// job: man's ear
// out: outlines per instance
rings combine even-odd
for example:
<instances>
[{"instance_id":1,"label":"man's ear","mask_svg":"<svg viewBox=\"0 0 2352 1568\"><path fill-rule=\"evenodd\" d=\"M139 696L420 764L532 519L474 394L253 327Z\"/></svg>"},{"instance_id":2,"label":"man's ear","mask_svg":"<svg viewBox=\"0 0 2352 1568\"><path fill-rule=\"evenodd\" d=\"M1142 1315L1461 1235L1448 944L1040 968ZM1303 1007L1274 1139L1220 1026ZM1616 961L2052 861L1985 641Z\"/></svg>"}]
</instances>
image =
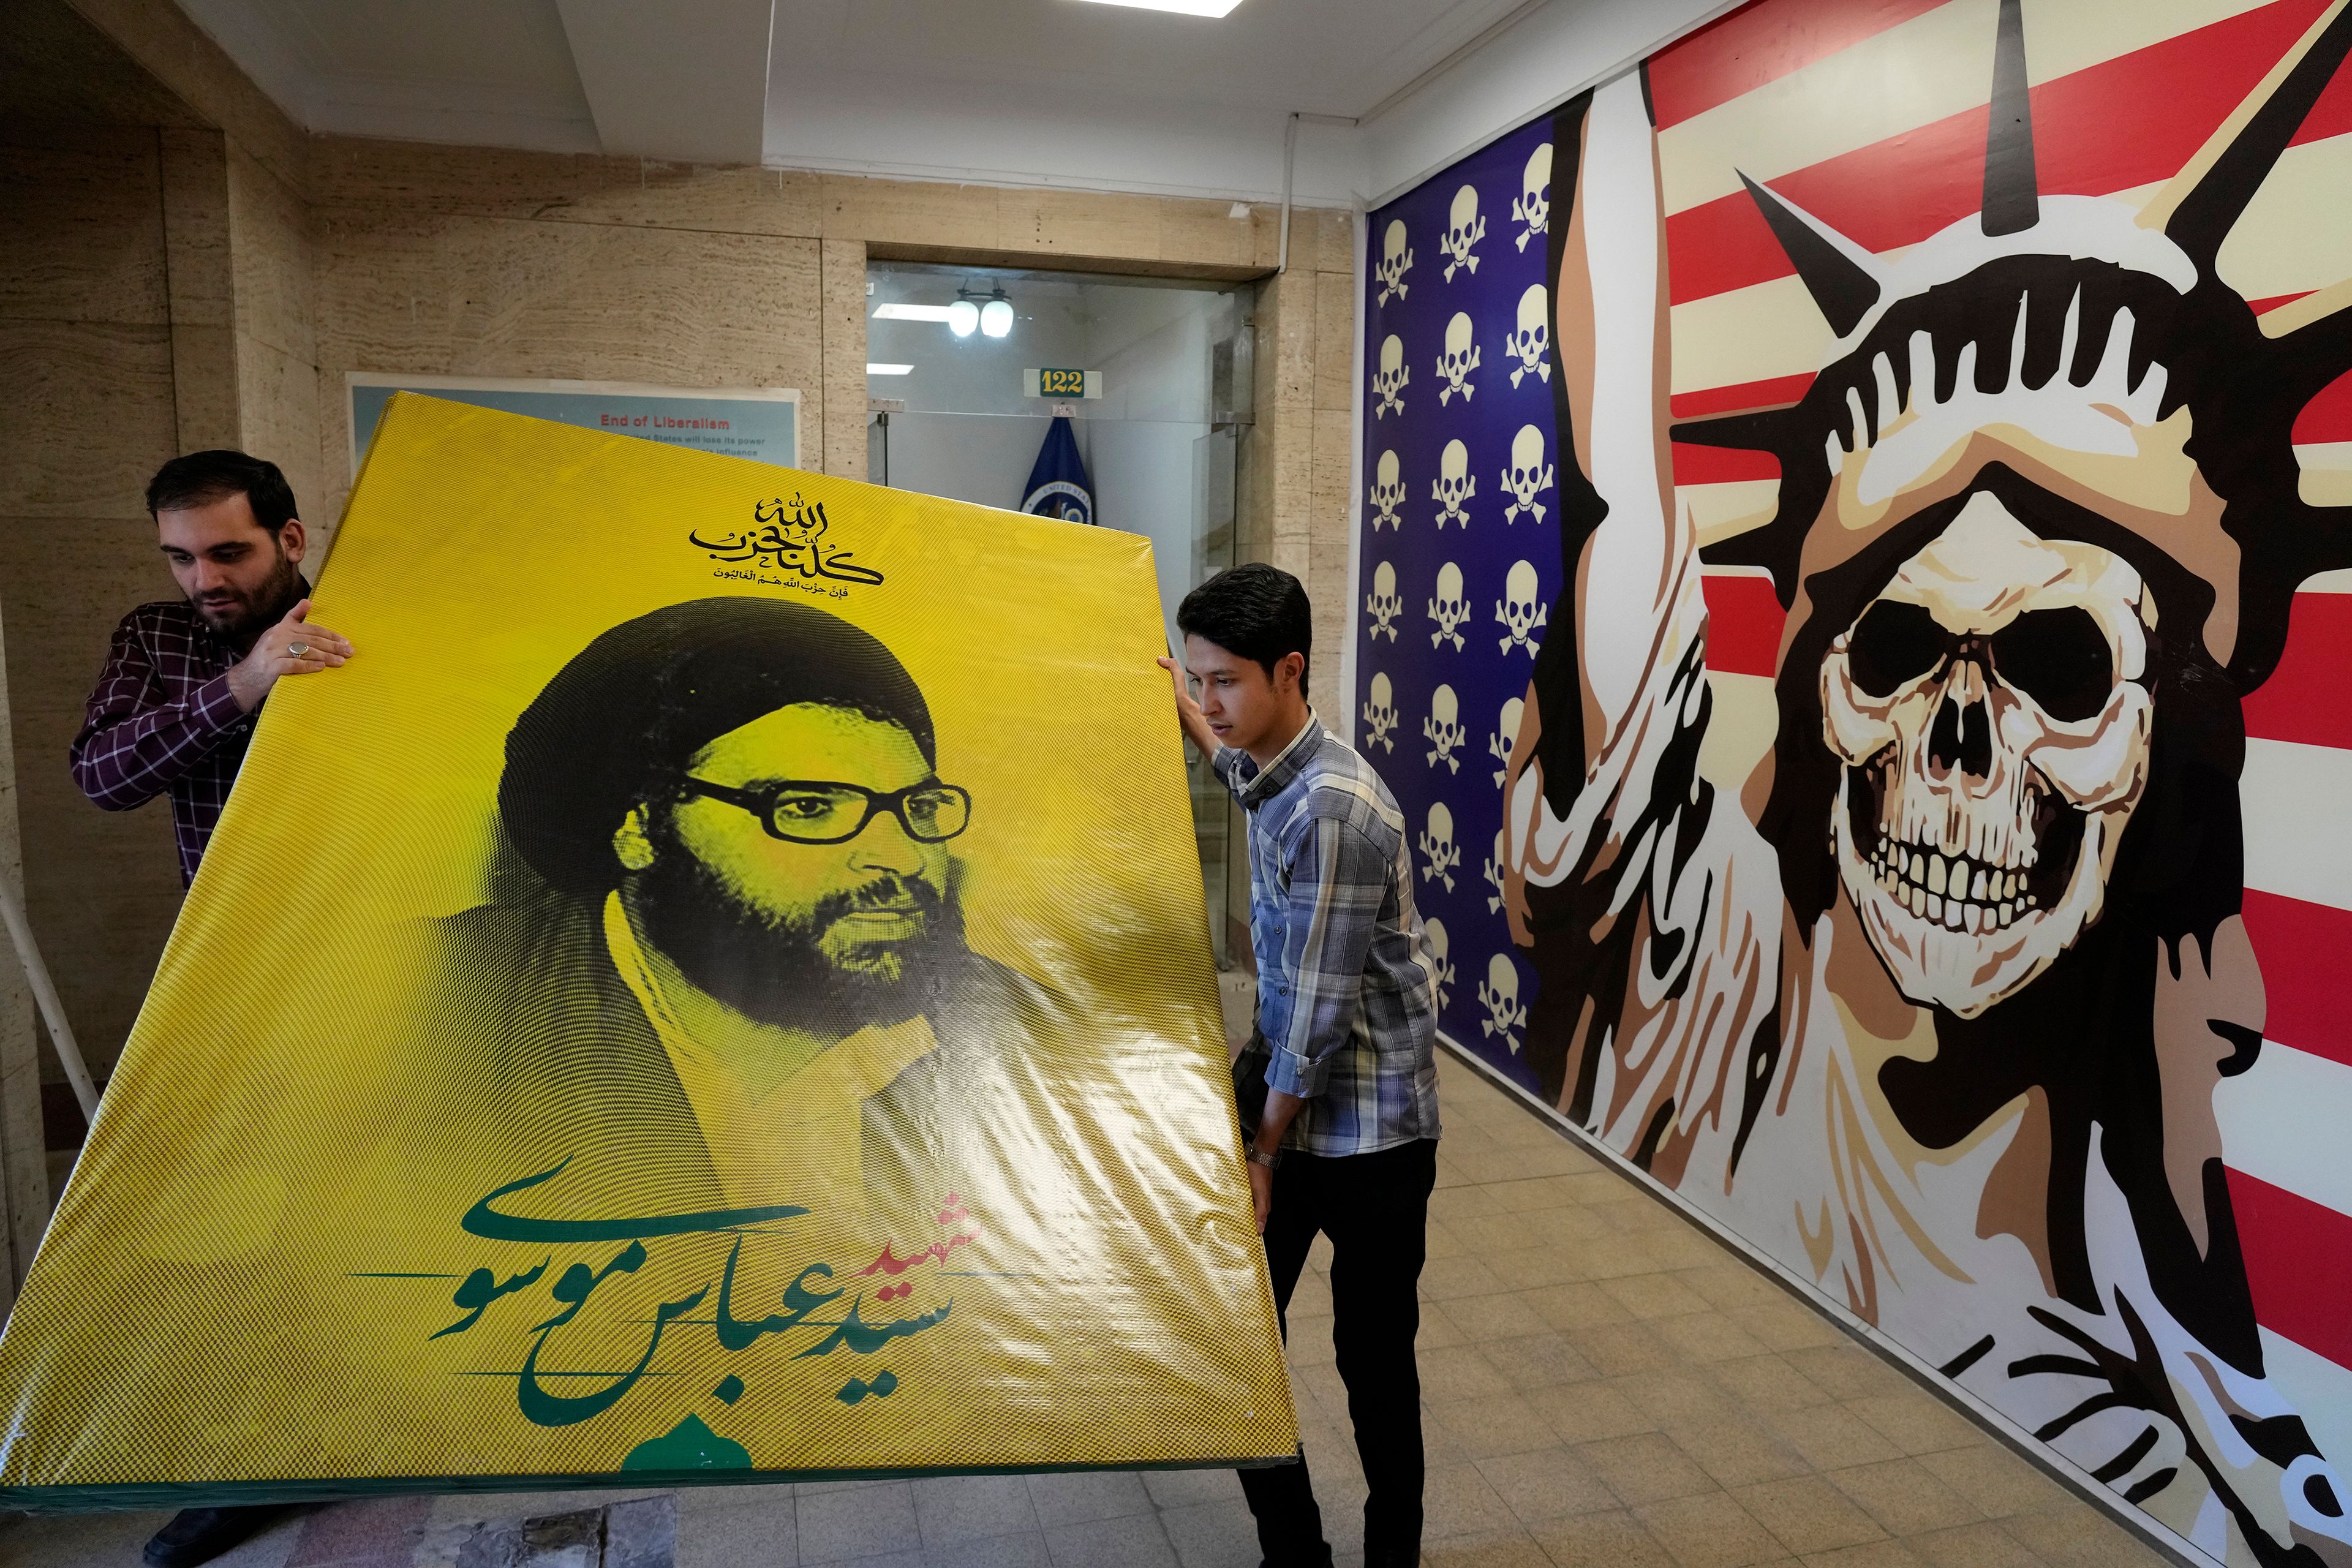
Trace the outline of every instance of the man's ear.
<instances>
[{"instance_id":1,"label":"man's ear","mask_svg":"<svg viewBox=\"0 0 2352 1568\"><path fill-rule=\"evenodd\" d=\"M1277 682L1277 687L1303 690L1303 675L1306 665L1306 656L1295 651L1285 655L1276 667L1283 679Z\"/></svg>"},{"instance_id":2,"label":"man's ear","mask_svg":"<svg viewBox=\"0 0 2352 1568\"><path fill-rule=\"evenodd\" d=\"M641 805L632 807L614 835L612 842L614 854L624 868L633 872L646 870L653 865L656 858L655 847L646 830L646 807Z\"/></svg>"},{"instance_id":3,"label":"man's ear","mask_svg":"<svg viewBox=\"0 0 2352 1568\"><path fill-rule=\"evenodd\" d=\"M281 552L289 562L299 563L307 552L307 531L304 524L298 519L288 519L278 531L278 541Z\"/></svg>"}]
</instances>

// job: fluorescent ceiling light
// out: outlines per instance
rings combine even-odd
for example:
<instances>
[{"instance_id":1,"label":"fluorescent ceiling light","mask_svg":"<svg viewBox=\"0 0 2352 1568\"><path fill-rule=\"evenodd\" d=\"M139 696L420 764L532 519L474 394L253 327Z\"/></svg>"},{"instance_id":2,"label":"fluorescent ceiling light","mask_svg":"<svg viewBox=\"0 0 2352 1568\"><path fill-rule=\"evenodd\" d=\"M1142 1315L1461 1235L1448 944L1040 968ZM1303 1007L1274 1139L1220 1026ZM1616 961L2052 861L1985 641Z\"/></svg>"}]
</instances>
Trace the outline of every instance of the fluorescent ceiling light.
<instances>
[{"instance_id":1,"label":"fluorescent ceiling light","mask_svg":"<svg viewBox=\"0 0 2352 1568\"><path fill-rule=\"evenodd\" d=\"M875 308L873 319L933 322L949 321L951 307L905 303L886 303Z\"/></svg>"},{"instance_id":2,"label":"fluorescent ceiling light","mask_svg":"<svg viewBox=\"0 0 2352 1568\"><path fill-rule=\"evenodd\" d=\"M866 373L870 375L903 375L910 374L914 366L910 363L867 363Z\"/></svg>"},{"instance_id":3,"label":"fluorescent ceiling light","mask_svg":"<svg viewBox=\"0 0 2352 1568\"><path fill-rule=\"evenodd\" d=\"M1112 5L1213 18L1222 18L1236 8L1241 0L1091 0L1091 3Z\"/></svg>"}]
</instances>

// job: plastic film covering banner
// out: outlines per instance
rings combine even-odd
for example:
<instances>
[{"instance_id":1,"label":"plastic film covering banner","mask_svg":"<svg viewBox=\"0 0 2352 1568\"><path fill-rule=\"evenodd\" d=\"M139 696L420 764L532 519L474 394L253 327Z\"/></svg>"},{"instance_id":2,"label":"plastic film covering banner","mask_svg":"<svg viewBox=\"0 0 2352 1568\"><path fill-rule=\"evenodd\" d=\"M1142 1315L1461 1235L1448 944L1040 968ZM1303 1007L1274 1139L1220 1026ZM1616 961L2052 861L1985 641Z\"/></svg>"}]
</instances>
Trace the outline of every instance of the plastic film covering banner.
<instances>
[{"instance_id":1,"label":"plastic film covering banner","mask_svg":"<svg viewBox=\"0 0 2352 1568\"><path fill-rule=\"evenodd\" d=\"M358 651L344 668L280 682L0 1351L8 1415L0 1494L12 1506L165 1503L454 1488L1252 1462L1294 1452L1295 1421L1241 1162L1177 731L1170 714L1151 560L1144 540L402 395L384 414L314 606Z\"/></svg>"},{"instance_id":2,"label":"plastic film covering banner","mask_svg":"<svg viewBox=\"0 0 2352 1568\"><path fill-rule=\"evenodd\" d=\"M1446 1035L1896 1347L2179 1552L2264 1568L2352 1563L2352 1031L2344 975L2352 921L2352 12L2338 0L1757 0L1465 159L1369 216L1356 732L1417 825L1417 891L1442 960Z\"/></svg>"}]
</instances>

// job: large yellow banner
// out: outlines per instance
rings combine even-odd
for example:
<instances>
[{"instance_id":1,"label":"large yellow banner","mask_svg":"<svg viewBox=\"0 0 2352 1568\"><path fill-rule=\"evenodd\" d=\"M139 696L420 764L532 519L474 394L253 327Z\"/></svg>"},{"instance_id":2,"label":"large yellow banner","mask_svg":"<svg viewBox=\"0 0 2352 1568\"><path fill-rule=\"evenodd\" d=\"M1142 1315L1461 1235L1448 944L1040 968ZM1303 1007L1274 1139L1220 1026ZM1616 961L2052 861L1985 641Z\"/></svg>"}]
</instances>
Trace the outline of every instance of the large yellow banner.
<instances>
[{"instance_id":1,"label":"large yellow banner","mask_svg":"<svg viewBox=\"0 0 2352 1568\"><path fill-rule=\"evenodd\" d=\"M1137 538L399 395L383 416L313 611L358 649L344 668L279 683L29 1282L0 1343L0 1501L15 1507L252 1500L446 1488L1253 1461L1289 1456L1296 1423L1242 1170L1177 731L1170 720L1150 546Z\"/></svg>"}]
</instances>

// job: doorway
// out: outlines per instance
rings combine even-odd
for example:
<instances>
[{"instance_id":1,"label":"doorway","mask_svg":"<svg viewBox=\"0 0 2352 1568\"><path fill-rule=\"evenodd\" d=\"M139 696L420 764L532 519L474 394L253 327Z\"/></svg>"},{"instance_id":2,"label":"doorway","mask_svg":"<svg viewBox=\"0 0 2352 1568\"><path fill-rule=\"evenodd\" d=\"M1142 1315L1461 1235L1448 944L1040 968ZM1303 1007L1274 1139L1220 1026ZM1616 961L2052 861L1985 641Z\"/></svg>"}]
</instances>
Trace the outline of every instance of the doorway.
<instances>
[{"instance_id":1,"label":"doorway","mask_svg":"<svg viewBox=\"0 0 2352 1568\"><path fill-rule=\"evenodd\" d=\"M1066 413L1092 494L1094 525L1145 535L1153 548L1165 637L1178 652L1174 611L1186 592L1235 561L1239 437L1250 421L1255 353L1247 290L1230 285L877 260L867 267L868 478L901 489L1018 510L1057 412ZM1187 765L1213 943L1221 971L1245 960L1230 949L1231 910L1239 834L1229 795L1203 762L1187 748ZM1041 371L1080 372L1062 391Z\"/></svg>"}]
</instances>

